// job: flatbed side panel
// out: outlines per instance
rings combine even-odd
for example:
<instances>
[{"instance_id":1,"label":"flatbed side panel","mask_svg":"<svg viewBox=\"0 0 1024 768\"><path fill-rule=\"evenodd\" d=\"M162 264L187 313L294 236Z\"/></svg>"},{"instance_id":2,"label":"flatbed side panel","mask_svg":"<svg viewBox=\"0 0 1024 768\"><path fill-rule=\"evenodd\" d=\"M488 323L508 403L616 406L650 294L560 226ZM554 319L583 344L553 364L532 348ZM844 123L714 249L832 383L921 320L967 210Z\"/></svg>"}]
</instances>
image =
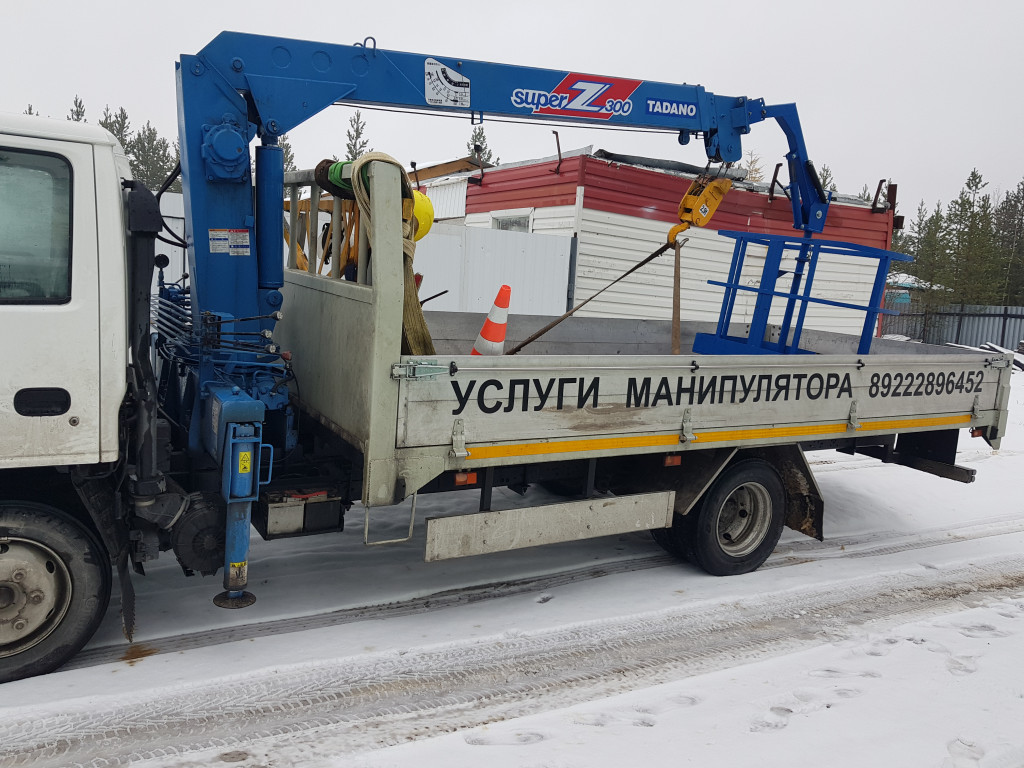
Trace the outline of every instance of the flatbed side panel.
<instances>
[{"instance_id":1,"label":"flatbed side panel","mask_svg":"<svg viewBox=\"0 0 1024 768\"><path fill-rule=\"evenodd\" d=\"M317 414L323 414L333 422L333 427L360 450L364 449L370 430L371 391L366 380L368 371L365 365L340 365L345 356L360 361L372 359L376 338L364 332L371 327L373 310L372 295L369 288L339 281L333 281L298 270L285 270L283 318L275 329L275 340L292 354L292 365L298 380L297 396Z\"/></svg>"},{"instance_id":2,"label":"flatbed side panel","mask_svg":"<svg viewBox=\"0 0 1024 768\"><path fill-rule=\"evenodd\" d=\"M986 440L993 449L999 450L1002 436L1005 432L1008 419L1008 408L1011 385L1010 377L1014 374L1014 357L1011 353L1004 355L1005 367L1000 374L996 397L996 407L998 411L998 418L993 424L991 429L986 431Z\"/></svg>"},{"instance_id":3,"label":"flatbed side panel","mask_svg":"<svg viewBox=\"0 0 1024 768\"><path fill-rule=\"evenodd\" d=\"M372 286L366 286L285 269L283 319L277 326L274 339L291 353L298 384L293 390L305 408L364 454L363 502L372 506L395 503L396 489L400 485L395 457L395 414L398 407L398 382L391 378L391 367L400 355L403 299L401 207L398 169L390 164L372 163L369 170L371 193L372 231L371 238L377 254L398 254L395 258L376 258L372 265Z\"/></svg>"},{"instance_id":4,"label":"flatbed side panel","mask_svg":"<svg viewBox=\"0 0 1024 768\"><path fill-rule=\"evenodd\" d=\"M396 447L452 446L457 435L464 439L469 455L449 464L463 466L616 454L642 450L671 450L738 445L774 444L813 439L979 426L999 423L1000 369L989 367L992 356L939 355L858 356L836 355L794 358L744 356L456 357L437 360L444 369L454 362L457 373L402 381Z\"/></svg>"}]
</instances>

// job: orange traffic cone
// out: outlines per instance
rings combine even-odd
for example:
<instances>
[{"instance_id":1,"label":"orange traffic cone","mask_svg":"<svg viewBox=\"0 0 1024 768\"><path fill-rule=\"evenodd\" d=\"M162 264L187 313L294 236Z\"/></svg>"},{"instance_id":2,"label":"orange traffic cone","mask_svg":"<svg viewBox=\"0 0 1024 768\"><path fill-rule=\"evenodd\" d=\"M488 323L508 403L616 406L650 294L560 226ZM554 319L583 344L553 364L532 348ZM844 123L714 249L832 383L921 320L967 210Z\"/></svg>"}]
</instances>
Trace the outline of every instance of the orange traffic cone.
<instances>
[{"instance_id":1,"label":"orange traffic cone","mask_svg":"<svg viewBox=\"0 0 1024 768\"><path fill-rule=\"evenodd\" d=\"M506 334L508 310L511 290L509 285L502 285L491 309L478 336L471 353L473 355L502 355L504 351L504 345Z\"/></svg>"}]
</instances>

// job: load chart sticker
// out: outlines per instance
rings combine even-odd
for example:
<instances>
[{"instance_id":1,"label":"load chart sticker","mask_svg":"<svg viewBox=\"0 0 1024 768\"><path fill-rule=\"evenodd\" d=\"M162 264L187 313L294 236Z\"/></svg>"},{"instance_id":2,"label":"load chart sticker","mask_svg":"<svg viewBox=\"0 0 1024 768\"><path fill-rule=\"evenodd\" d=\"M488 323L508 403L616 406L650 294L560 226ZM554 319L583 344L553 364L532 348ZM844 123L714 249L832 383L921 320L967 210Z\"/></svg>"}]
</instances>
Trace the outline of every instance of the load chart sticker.
<instances>
[{"instance_id":1,"label":"load chart sticker","mask_svg":"<svg viewBox=\"0 0 1024 768\"><path fill-rule=\"evenodd\" d=\"M211 254L221 253L239 256L250 256L250 235L248 229L209 229L209 246Z\"/></svg>"},{"instance_id":2,"label":"load chart sticker","mask_svg":"<svg viewBox=\"0 0 1024 768\"><path fill-rule=\"evenodd\" d=\"M426 58L425 63L425 77L424 94L427 103L434 106L470 108L470 79L459 72L432 58Z\"/></svg>"}]
</instances>

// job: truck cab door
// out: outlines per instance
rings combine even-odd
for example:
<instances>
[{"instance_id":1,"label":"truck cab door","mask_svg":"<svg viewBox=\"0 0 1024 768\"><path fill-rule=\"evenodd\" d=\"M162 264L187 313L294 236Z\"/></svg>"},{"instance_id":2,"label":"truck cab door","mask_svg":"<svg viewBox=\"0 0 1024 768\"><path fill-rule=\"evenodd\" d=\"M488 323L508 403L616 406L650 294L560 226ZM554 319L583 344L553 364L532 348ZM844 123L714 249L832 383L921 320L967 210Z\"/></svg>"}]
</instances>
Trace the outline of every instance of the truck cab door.
<instances>
[{"instance_id":1,"label":"truck cab door","mask_svg":"<svg viewBox=\"0 0 1024 768\"><path fill-rule=\"evenodd\" d=\"M99 460L100 410L100 312L94 152L92 144L4 135L0 136L0 324L4 338L3 362L0 366L0 468L92 463Z\"/></svg>"}]
</instances>

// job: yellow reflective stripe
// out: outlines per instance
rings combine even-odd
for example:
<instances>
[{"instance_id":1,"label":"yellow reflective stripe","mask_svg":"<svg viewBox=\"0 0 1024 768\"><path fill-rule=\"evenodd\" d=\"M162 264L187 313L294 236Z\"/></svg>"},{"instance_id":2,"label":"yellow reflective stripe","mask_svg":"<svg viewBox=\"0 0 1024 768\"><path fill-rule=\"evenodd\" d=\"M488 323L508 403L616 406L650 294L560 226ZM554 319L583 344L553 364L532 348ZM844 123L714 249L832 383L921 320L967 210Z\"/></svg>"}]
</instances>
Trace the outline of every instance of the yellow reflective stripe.
<instances>
[{"instance_id":1,"label":"yellow reflective stripe","mask_svg":"<svg viewBox=\"0 0 1024 768\"><path fill-rule=\"evenodd\" d=\"M510 445L470 447L468 460L476 460L561 453L644 447L677 446L679 442L679 435L655 435L653 436L633 436L535 443L526 443Z\"/></svg>"},{"instance_id":2,"label":"yellow reflective stripe","mask_svg":"<svg viewBox=\"0 0 1024 768\"><path fill-rule=\"evenodd\" d=\"M834 424L719 431L705 431L696 433L694 442L700 443L734 441L764 438L791 437L847 433L847 423ZM856 431L861 432L866 431L895 430L919 427L950 425L971 422L970 414L957 416L908 419L895 419L863 420Z\"/></svg>"},{"instance_id":3,"label":"yellow reflective stripe","mask_svg":"<svg viewBox=\"0 0 1024 768\"><path fill-rule=\"evenodd\" d=\"M673 447L679 445L679 435L656 435L652 436L633 436L533 443L493 446L470 446L468 461L478 460L630 448L657 447ZM835 434L845 434L849 431L845 422L834 424L772 427L738 430L720 430L695 432L694 443L708 443L738 441L764 438L795 437ZM969 423L973 419L969 413L955 416L920 418L863 420L856 431L860 432L869 431L893 430Z\"/></svg>"},{"instance_id":4,"label":"yellow reflective stripe","mask_svg":"<svg viewBox=\"0 0 1024 768\"><path fill-rule=\"evenodd\" d=\"M866 420L861 423L860 430L881 430L900 429L910 427L938 426L968 423L973 419L970 413L956 416L912 419L881 420Z\"/></svg>"},{"instance_id":5,"label":"yellow reflective stripe","mask_svg":"<svg viewBox=\"0 0 1024 768\"><path fill-rule=\"evenodd\" d=\"M797 437L811 435L829 434L847 432L846 423L840 424L813 425L803 426L763 428L742 430L710 431L695 432L695 442L717 442L776 437Z\"/></svg>"}]
</instances>

